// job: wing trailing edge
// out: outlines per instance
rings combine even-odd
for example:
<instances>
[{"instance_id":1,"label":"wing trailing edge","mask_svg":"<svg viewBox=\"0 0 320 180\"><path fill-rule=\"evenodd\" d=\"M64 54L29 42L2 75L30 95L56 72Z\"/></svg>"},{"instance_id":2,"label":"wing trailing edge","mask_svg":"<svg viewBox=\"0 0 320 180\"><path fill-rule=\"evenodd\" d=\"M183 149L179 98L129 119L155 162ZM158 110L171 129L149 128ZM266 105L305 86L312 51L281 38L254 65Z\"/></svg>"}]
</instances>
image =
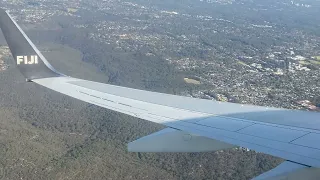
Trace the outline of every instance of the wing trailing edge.
<instances>
[{"instance_id":1,"label":"wing trailing edge","mask_svg":"<svg viewBox=\"0 0 320 180\"><path fill-rule=\"evenodd\" d=\"M208 152L217 151L236 147L236 146L212 139L201 136L199 136L171 128L167 128L160 131L147 136L141 138L128 144L128 151L133 152Z\"/></svg>"}]
</instances>

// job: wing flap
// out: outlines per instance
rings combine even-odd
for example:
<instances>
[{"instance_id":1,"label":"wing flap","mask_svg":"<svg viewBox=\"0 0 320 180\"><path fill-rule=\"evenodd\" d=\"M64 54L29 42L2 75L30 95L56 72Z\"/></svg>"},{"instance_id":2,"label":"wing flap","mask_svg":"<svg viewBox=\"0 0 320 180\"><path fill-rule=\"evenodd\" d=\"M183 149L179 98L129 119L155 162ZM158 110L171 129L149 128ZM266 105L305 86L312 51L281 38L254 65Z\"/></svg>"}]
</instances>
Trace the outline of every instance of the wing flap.
<instances>
[{"instance_id":1,"label":"wing flap","mask_svg":"<svg viewBox=\"0 0 320 180\"><path fill-rule=\"evenodd\" d=\"M232 145L219 141L205 137L192 134L178 130L176 130L171 128L167 128L160 131L147 136L141 138L128 144L128 150L131 152L207 152L227 149L237 147Z\"/></svg>"},{"instance_id":2,"label":"wing flap","mask_svg":"<svg viewBox=\"0 0 320 180\"><path fill-rule=\"evenodd\" d=\"M282 142L276 140L272 140L250 135L242 134L238 132L233 132L211 127L204 126L192 123L181 121L171 122L164 124L170 127L173 127L177 129L195 134L206 137L243 147L246 147L253 150L271 155L303 164L309 165L315 167L320 167L320 150L308 147L301 146L294 144Z\"/></svg>"}]
</instances>

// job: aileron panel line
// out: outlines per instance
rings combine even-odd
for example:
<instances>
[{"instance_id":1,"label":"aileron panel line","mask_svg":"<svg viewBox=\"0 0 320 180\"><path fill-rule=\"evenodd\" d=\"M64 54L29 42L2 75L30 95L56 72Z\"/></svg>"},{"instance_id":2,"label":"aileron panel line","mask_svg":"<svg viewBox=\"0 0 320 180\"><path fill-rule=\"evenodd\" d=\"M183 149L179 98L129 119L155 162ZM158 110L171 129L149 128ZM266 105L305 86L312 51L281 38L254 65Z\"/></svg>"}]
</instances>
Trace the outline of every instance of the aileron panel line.
<instances>
[{"instance_id":1,"label":"aileron panel line","mask_svg":"<svg viewBox=\"0 0 320 180\"><path fill-rule=\"evenodd\" d=\"M294 130L281 128L280 127L266 126L268 125L255 124L255 125L245 128L239 131L239 133L244 134L255 136L267 139L280 141L289 143L290 142L295 139L303 136L309 133L310 132Z\"/></svg>"},{"instance_id":2,"label":"aileron panel line","mask_svg":"<svg viewBox=\"0 0 320 180\"><path fill-rule=\"evenodd\" d=\"M223 130L200 126L196 126L189 123L183 122L170 122L165 124L170 127L176 128L181 130L214 139L239 146L244 147L260 152L283 158L285 159L320 168L320 150L315 149L291 144L289 143L278 142L273 140L263 139L263 138L246 135L234 132L223 131Z\"/></svg>"},{"instance_id":3,"label":"aileron panel line","mask_svg":"<svg viewBox=\"0 0 320 180\"><path fill-rule=\"evenodd\" d=\"M234 120L233 118L223 117L217 116L213 116L197 122L197 124L198 124L211 127L222 129L229 131L237 131L250 126L254 124L253 122L246 122L238 120Z\"/></svg>"},{"instance_id":4,"label":"aileron panel line","mask_svg":"<svg viewBox=\"0 0 320 180\"><path fill-rule=\"evenodd\" d=\"M308 134L302 137L298 138L290 143L294 144L304 146L312 148L315 148L320 150L320 134L313 133L309 133L311 134Z\"/></svg>"}]
</instances>

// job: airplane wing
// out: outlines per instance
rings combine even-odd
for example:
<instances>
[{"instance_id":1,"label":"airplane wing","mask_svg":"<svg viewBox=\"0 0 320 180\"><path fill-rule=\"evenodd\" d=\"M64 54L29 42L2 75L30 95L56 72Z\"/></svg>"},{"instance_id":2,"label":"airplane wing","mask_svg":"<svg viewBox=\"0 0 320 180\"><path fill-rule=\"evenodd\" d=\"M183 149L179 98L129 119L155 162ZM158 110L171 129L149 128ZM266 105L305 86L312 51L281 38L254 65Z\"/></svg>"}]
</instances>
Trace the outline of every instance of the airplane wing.
<instances>
[{"instance_id":1,"label":"airplane wing","mask_svg":"<svg viewBox=\"0 0 320 180\"><path fill-rule=\"evenodd\" d=\"M10 15L5 11L0 9L0 26L11 51L17 67L27 80L61 93L92 104L146 120L162 124L169 127L163 130L129 143L128 150L132 152L201 152L221 150L240 146L282 158L287 160L276 168L257 177L255 179L295 178L300 177L306 178L319 177L320 159L320 113L291 110L220 102L172 95L134 89L106 84L79 79L67 76L55 70L40 52Z\"/></svg>"}]
</instances>

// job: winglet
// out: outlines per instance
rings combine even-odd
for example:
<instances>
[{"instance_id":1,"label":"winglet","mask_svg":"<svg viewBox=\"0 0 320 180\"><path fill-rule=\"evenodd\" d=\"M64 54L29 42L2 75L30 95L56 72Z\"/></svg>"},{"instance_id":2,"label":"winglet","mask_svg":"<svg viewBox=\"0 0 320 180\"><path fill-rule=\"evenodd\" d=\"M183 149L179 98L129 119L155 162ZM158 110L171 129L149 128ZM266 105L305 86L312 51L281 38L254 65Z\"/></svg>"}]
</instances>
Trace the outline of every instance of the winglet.
<instances>
[{"instance_id":1,"label":"winglet","mask_svg":"<svg viewBox=\"0 0 320 180\"><path fill-rule=\"evenodd\" d=\"M36 79L53 77L66 76L61 73L55 70L51 65L40 52L23 31L20 27L10 15L9 13L4 10L0 8L0 27L6 40L16 64L18 68L28 81L33 81L31 80Z\"/></svg>"}]
</instances>

